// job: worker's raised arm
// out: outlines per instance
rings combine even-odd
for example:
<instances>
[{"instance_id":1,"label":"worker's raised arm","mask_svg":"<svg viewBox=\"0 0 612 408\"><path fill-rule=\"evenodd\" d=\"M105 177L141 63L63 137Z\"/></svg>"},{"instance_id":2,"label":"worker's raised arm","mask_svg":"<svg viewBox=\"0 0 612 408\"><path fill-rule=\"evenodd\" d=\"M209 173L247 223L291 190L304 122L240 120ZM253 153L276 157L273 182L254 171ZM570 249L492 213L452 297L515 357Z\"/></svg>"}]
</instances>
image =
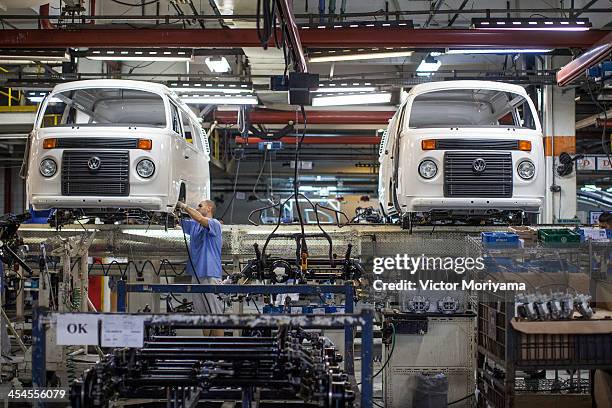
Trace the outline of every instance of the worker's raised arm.
<instances>
[{"instance_id":1,"label":"worker's raised arm","mask_svg":"<svg viewBox=\"0 0 612 408\"><path fill-rule=\"evenodd\" d=\"M201 225L207 228L209 227L209 222L210 218L206 217L205 217L196 210L188 206L184 203L182 202L178 202L178 205L177 203L178 208L186 212L193 220L197 222Z\"/></svg>"}]
</instances>

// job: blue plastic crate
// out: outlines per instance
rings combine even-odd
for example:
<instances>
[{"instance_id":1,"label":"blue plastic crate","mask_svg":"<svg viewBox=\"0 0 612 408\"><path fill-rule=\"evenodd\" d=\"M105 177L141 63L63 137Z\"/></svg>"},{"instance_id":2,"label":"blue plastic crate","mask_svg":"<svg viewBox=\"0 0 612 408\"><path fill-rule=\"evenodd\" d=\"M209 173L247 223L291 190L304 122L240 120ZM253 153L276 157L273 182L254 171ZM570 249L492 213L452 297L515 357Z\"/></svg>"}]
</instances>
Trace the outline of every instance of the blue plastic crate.
<instances>
[{"instance_id":1,"label":"blue plastic crate","mask_svg":"<svg viewBox=\"0 0 612 408\"><path fill-rule=\"evenodd\" d=\"M331 314L344 313L345 309L345 307L343 306L326 306L325 309L326 314Z\"/></svg>"},{"instance_id":2,"label":"blue plastic crate","mask_svg":"<svg viewBox=\"0 0 612 408\"><path fill-rule=\"evenodd\" d=\"M486 246L500 246L498 245L507 246L512 246L516 247L519 246L519 237L517 234L509 232L481 232L482 243Z\"/></svg>"},{"instance_id":3,"label":"blue plastic crate","mask_svg":"<svg viewBox=\"0 0 612 408\"><path fill-rule=\"evenodd\" d=\"M269 305L265 305L263 308L263 313L266 314L280 314L284 313L284 306L277 306Z\"/></svg>"}]
</instances>

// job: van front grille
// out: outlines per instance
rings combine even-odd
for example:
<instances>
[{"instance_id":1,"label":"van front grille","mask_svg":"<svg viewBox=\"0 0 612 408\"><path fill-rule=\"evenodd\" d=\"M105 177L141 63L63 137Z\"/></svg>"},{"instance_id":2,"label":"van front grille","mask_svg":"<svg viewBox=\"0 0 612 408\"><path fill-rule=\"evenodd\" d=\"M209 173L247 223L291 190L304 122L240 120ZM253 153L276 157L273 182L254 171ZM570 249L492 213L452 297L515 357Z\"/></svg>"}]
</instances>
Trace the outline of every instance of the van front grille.
<instances>
[{"instance_id":1,"label":"van front grille","mask_svg":"<svg viewBox=\"0 0 612 408\"><path fill-rule=\"evenodd\" d=\"M62 195L71 196L79 195L92 196L129 196L129 151L115 151L111 152L105 151L64 151L62 158ZM99 168L91 169L89 165L90 160L95 161L99 159Z\"/></svg>"},{"instance_id":2,"label":"van front grille","mask_svg":"<svg viewBox=\"0 0 612 408\"><path fill-rule=\"evenodd\" d=\"M446 152L444 156L444 197L500 197L512 197L513 189L513 171L511 154L473 153L464 153ZM484 170L479 171L474 167L480 167L474 163L478 158L478 164L485 163Z\"/></svg>"}]
</instances>

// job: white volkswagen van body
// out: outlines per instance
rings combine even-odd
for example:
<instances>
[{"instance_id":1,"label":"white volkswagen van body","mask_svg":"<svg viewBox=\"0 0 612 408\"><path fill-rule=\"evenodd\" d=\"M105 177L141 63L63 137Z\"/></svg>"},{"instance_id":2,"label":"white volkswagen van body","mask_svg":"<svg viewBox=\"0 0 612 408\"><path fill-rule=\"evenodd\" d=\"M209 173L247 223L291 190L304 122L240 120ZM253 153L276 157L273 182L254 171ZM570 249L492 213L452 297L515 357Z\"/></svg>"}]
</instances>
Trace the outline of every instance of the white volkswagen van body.
<instances>
[{"instance_id":1,"label":"white volkswagen van body","mask_svg":"<svg viewBox=\"0 0 612 408\"><path fill-rule=\"evenodd\" d=\"M522 86L486 81L461 80L420 84L413 87L389 124L380 145L379 197L382 209L388 215L392 213L404 217L420 214L430 218L437 214L450 218L457 216L465 218L493 215L514 218L519 214L538 213L543 205L545 190L545 163L542 131L534 104Z\"/></svg>"},{"instance_id":2,"label":"white volkswagen van body","mask_svg":"<svg viewBox=\"0 0 612 408\"><path fill-rule=\"evenodd\" d=\"M163 85L138 81L104 79L80 81L57 85L40 105L33 131L30 136L26 158L27 200L34 210L57 209L78 210L84 215L111 210L142 210L146 212L171 213L180 199L194 206L200 201L210 197L209 154L208 141L196 115L173 92Z\"/></svg>"}]
</instances>

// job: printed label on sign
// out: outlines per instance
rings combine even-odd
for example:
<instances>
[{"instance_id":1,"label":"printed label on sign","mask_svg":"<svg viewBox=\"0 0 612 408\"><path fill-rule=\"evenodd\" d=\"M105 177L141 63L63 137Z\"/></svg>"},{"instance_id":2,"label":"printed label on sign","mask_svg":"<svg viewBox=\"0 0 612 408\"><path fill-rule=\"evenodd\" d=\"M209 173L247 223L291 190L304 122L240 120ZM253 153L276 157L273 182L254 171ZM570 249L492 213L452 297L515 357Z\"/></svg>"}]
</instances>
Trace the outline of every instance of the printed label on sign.
<instances>
[{"instance_id":1,"label":"printed label on sign","mask_svg":"<svg viewBox=\"0 0 612 408\"><path fill-rule=\"evenodd\" d=\"M61 314L57 316L57 323L56 330L57 334L56 341L56 345L98 345L98 324L99 316L90 314L77 314Z\"/></svg>"},{"instance_id":2,"label":"printed label on sign","mask_svg":"<svg viewBox=\"0 0 612 408\"><path fill-rule=\"evenodd\" d=\"M589 221L590 225L597 225L599 222L599 218L603 212L604 211L590 211L589 214Z\"/></svg>"},{"instance_id":3,"label":"printed label on sign","mask_svg":"<svg viewBox=\"0 0 612 408\"><path fill-rule=\"evenodd\" d=\"M102 326L102 334L101 347L143 347L144 343L144 318L139 316L121 315L107 315L103 317Z\"/></svg>"},{"instance_id":4,"label":"printed label on sign","mask_svg":"<svg viewBox=\"0 0 612 408\"><path fill-rule=\"evenodd\" d=\"M578 159L576 162L576 168L579 170L596 170L596 158L594 157L585 157L582 159Z\"/></svg>"},{"instance_id":5,"label":"printed label on sign","mask_svg":"<svg viewBox=\"0 0 612 408\"><path fill-rule=\"evenodd\" d=\"M612 170L612 165L610 164L610 160L606 157L597 157L597 170Z\"/></svg>"}]
</instances>

